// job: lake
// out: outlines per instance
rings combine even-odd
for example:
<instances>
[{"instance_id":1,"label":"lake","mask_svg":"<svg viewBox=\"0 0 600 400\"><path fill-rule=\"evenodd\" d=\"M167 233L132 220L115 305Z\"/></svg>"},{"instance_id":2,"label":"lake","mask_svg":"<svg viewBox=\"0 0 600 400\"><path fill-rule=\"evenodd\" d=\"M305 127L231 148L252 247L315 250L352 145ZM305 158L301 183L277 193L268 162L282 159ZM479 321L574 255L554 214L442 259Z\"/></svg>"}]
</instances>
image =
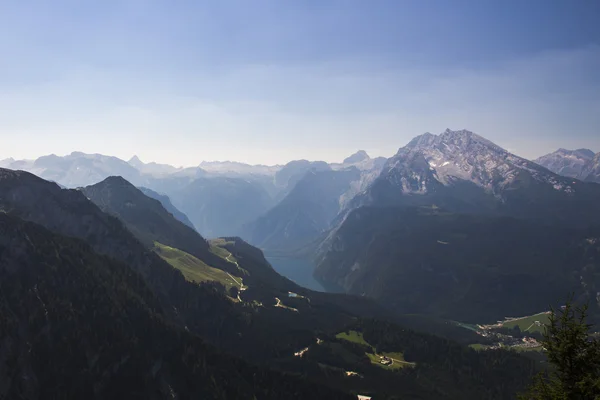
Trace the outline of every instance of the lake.
<instances>
[{"instance_id":1,"label":"lake","mask_svg":"<svg viewBox=\"0 0 600 400\"><path fill-rule=\"evenodd\" d=\"M315 278L313 277L313 273L315 266L313 262L309 260L303 259L279 257L270 257L266 255L267 260L277 272L299 285L312 290L323 292L327 291L323 285Z\"/></svg>"}]
</instances>

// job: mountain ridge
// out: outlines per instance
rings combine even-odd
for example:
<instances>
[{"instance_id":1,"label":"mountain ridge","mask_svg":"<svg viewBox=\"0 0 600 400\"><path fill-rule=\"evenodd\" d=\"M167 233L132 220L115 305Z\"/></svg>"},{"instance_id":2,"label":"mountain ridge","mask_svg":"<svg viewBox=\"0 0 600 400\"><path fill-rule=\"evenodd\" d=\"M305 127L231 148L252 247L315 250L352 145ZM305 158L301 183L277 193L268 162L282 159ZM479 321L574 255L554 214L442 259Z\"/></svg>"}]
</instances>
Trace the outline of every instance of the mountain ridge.
<instances>
[{"instance_id":1,"label":"mountain ridge","mask_svg":"<svg viewBox=\"0 0 600 400\"><path fill-rule=\"evenodd\" d=\"M586 149L569 150L561 148L556 151L533 160L538 164L543 166L555 173L564 176L581 180L585 180L590 173L589 169L595 155L592 150Z\"/></svg>"},{"instance_id":2,"label":"mountain ridge","mask_svg":"<svg viewBox=\"0 0 600 400\"><path fill-rule=\"evenodd\" d=\"M486 139L467 130L455 131L447 130L440 135L426 134L418 136L398 151L396 155L388 160L381 173L365 191L357 195L349 205L348 210L364 205L436 205L452 211L493 213L540 219L549 218L582 225L600 221L600 214L592 205L600 193L600 187L560 176L535 163L512 154ZM581 204L576 208L575 203Z\"/></svg>"}]
</instances>

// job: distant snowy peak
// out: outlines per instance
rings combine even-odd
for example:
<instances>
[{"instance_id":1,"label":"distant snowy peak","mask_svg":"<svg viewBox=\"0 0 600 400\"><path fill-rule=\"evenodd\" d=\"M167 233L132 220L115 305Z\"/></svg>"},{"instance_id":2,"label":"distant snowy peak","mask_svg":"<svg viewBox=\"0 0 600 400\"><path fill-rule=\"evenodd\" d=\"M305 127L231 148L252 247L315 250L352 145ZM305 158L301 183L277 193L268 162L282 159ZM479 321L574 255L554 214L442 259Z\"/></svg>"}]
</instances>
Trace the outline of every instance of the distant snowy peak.
<instances>
[{"instance_id":1,"label":"distant snowy peak","mask_svg":"<svg viewBox=\"0 0 600 400\"><path fill-rule=\"evenodd\" d=\"M205 171L222 174L246 174L269 175L273 175L283 167L279 165L270 166L264 165L253 165L232 161L204 161L198 166Z\"/></svg>"},{"instance_id":2,"label":"distant snowy peak","mask_svg":"<svg viewBox=\"0 0 600 400\"><path fill-rule=\"evenodd\" d=\"M135 154L127 163L131 166L137 169L139 172L156 177L163 177L176 172L182 170L182 168L178 168L168 164L160 164L153 162L145 163Z\"/></svg>"},{"instance_id":3,"label":"distant snowy peak","mask_svg":"<svg viewBox=\"0 0 600 400\"><path fill-rule=\"evenodd\" d=\"M586 149L568 150L561 148L554 152L546 155L534 160L537 164L541 165L553 172L563 176L585 180L591 168L590 166L595 156L592 150Z\"/></svg>"},{"instance_id":4,"label":"distant snowy peak","mask_svg":"<svg viewBox=\"0 0 600 400\"><path fill-rule=\"evenodd\" d=\"M8 158L6 159L0 160L0 168L9 168L10 165L16 161L12 158Z\"/></svg>"},{"instance_id":5,"label":"distant snowy peak","mask_svg":"<svg viewBox=\"0 0 600 400\"><path fill-rule=\"evenodd\" d=\"M572 191L572 189L563 179L549 172L532 162L512 154L490 141L472 132L465 130L453 131L449 129L438 135L427 133L414 138L408 145L400 149L396 155L389 160L382 173L382 178L387 176L390 183L402 187L404 193L422 194L427 192L437 183L447 186L454 184L458 180L471 182L491 193L497 195L517 181L522 173L526 173L538 181L551 184L556 190Z\"/></svg>"}]
</instances>

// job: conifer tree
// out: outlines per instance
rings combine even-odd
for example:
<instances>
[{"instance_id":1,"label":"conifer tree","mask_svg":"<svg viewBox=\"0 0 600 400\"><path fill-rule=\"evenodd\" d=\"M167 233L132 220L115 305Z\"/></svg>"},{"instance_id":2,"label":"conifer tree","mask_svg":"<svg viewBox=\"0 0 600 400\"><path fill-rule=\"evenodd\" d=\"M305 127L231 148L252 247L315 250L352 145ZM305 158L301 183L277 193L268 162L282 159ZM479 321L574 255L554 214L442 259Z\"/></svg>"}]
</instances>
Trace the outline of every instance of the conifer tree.
<instances>
[{"instance_id":1,"label":"conifer tree","mask_svg":"<svg viewBox=\"0 0 600 400\"><path fill-rule=\"evenodd\" d=\"M529 389L528 393L519 397L523 400L600 400L600 340L590 335L591 325L586 323L588 305L574 306L571 300L557 313L552 309L549 324L546 328L542 342L550 365L547 371L537 376Z\"/></svg>"}]
</instances>

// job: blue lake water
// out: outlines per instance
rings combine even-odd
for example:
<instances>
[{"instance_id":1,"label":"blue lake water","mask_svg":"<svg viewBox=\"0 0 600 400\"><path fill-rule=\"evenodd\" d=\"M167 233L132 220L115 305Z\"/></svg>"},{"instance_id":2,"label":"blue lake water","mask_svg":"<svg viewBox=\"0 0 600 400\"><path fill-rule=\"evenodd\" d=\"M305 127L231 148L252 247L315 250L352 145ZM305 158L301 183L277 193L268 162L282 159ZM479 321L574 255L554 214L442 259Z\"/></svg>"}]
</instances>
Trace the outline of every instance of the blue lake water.
<instances>
[{"instance_id":1,"label":"blue lake water","mask_svg":"<svg viewBox=\"0 0 600 400\"><path fill-rule=\"evenodd\" d=\"M286 277L299 285L312 290L323 292L327 291L323 285L318 280L313 277L313 273L315 266L312 261L303 259L279 257L271 257L266 254L266 259L278 273Z\"/></svg>"}]
</instances>

